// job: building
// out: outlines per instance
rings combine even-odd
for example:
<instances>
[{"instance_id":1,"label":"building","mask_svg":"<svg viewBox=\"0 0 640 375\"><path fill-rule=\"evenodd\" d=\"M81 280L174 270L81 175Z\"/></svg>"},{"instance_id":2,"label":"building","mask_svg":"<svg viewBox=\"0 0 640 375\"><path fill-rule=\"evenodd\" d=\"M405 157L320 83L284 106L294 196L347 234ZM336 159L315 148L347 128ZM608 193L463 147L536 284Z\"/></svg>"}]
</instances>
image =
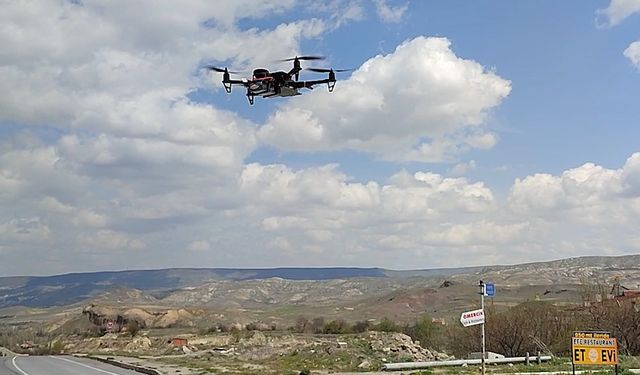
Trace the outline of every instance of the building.
<instances>
[{"instance_id":1,"label":"building","mask_svg":"<svg viewBox=\"0 0 640 375\"><path fill-rule=\"evenodd\" d=\"M185 338L181 338L175 337L170 339L169 343L176 347L180 347L187 346L188 344L188 340Z\"/></svg>"}]
</instances>

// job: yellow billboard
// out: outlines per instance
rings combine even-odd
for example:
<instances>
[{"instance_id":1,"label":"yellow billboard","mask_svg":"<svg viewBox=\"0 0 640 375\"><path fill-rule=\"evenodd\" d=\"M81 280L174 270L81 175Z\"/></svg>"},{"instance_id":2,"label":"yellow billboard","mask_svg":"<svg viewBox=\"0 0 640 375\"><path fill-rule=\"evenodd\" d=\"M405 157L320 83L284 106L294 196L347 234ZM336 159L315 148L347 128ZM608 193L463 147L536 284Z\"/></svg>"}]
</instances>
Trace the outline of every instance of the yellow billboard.
<instances>
[{"instance_id":1,"label":"yellow billboard","mask_svg":"<svg viewBox=\"0 0 640 375\"><path fill-rule=\"evenodd\" d=\"M576 332L572 340L572 361L574 365L618 365L617 338L611 338L608 333L600 332Z\"/></svg>"}]
</instances>

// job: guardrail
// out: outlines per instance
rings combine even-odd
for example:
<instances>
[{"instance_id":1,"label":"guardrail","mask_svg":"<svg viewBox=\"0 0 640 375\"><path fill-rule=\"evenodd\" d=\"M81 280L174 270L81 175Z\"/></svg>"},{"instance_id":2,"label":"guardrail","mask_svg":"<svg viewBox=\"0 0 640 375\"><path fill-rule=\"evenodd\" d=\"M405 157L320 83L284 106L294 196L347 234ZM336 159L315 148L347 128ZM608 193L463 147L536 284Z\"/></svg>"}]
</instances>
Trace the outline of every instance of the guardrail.
<instances>
[{"instance_id":1,"label":"guardrail","mask_svg":"<svg viewBox=\"0 0 640 375\"><path fill-rule=\"evenodd\" d=\"M454 366L471 365L476 365L481 364L481 359L462 359L460 360L437 361L417 362L408 362L384 364L381 369L384 371L393 371L410 370L434 367ZM532 361L548 361L552 359L552 356L532 356L528 357L513 357L490 359L485 360L486 364L514 363Z\"/></svg>"},{"instance_id":2,"label":"guardrail","mask_svg":"<svg viewBox=\"0 0 640 375\"><path fill-rule=\"evenodd\" d=\"M154 370L121 362L108 358L104 358L91 356L87 356L87 358L110 364L111 365L130 370L138 372L149 375L162 375L158 371Z\"/></svg>"}]
</instances>

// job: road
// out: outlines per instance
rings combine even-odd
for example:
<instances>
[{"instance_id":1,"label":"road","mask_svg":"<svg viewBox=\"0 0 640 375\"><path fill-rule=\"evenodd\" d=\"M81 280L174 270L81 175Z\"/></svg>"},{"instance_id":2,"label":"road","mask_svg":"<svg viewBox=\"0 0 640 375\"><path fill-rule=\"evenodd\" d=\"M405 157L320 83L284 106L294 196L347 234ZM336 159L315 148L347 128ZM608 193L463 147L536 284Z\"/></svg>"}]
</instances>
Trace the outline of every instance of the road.
<instances>
[{"instance_id":1,"label":"road","mask_svg":"<svg viewBox=\"0 0 640 375\"><path fill-rule=\"evenodd\" d=\"M84 358L79 358L68 356L5 356L0 358L0 375L141 375L134 371L119 368L100 362Z\"/></svg>"}]
</instances>

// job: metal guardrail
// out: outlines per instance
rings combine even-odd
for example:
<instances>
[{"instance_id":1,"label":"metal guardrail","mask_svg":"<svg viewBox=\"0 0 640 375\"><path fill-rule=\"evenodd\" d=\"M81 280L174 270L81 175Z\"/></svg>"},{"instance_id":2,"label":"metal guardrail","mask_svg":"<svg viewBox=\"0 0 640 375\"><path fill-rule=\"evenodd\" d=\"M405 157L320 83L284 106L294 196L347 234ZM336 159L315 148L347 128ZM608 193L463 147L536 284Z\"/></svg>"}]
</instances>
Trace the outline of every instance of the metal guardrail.
<instances>
[{"instance_id":1,"label":"metal guardrail","mask_svg":"<svg viewBox=\"0 0 640 375\"><path fill-rule=\"evenodd\" d=\"M151 369L146 368L125 363L113 360L109 358L103 358L91 356L87 356L87 358L110 364L111 365L130 370L138 372L149 375L162 375L158 371Z\"/></svg>"},{"instance_id":2,"label":"metal guardrail","mask_svg":"<svg viewBox=\"0 0 640 375\"><path fill-rule=\"evenodd\" d=\"M434 367L456 366L469 365L476 365L481 364L481 359L463 359L459 360L439 361L415 362L389 363L382 366L382 371L391 371L410 370ZM490 359L485 360L486 364L514 363L532 361L548 361L552 359L552 356L532 356L528 357L513 357Z\"/></svg>"}]
</instances>

